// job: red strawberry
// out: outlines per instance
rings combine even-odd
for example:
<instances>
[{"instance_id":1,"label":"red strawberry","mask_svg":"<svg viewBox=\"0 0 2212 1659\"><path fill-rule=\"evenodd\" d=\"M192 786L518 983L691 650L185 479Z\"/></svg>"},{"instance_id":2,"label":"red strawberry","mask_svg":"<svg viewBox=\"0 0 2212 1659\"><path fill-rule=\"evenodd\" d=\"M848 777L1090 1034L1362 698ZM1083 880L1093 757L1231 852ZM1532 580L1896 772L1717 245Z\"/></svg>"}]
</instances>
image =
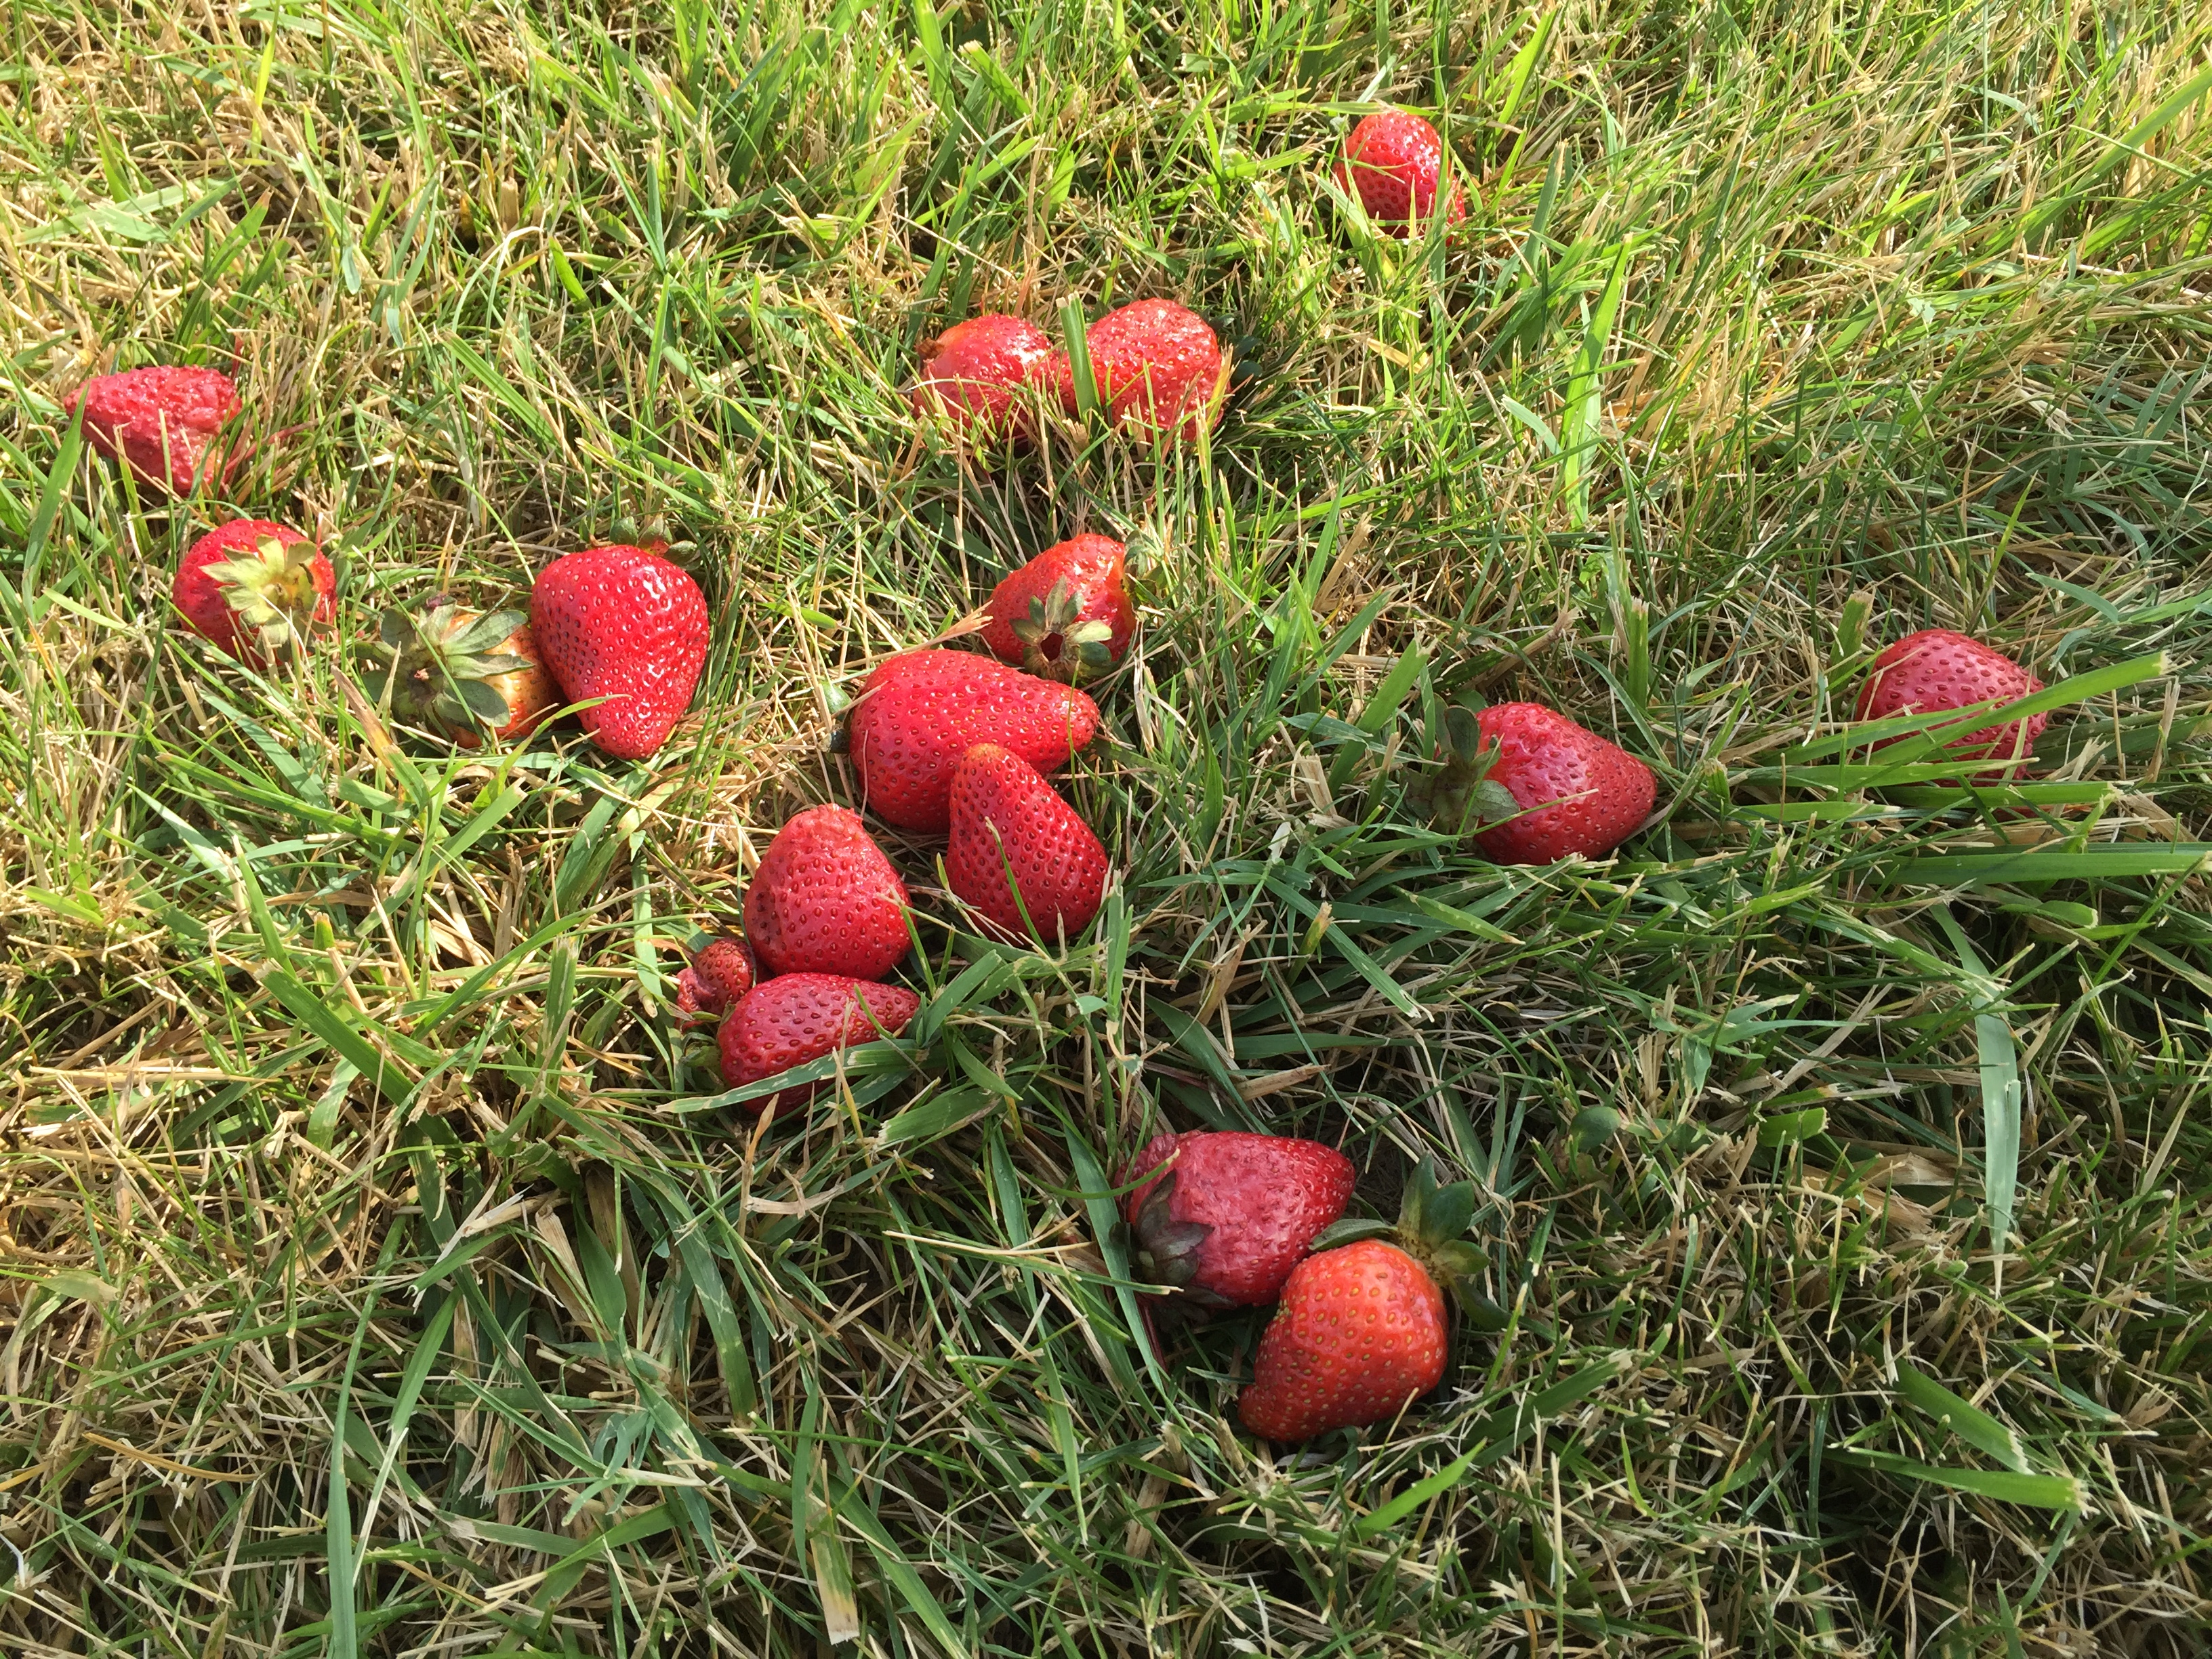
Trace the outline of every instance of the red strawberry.
<instances>
[{"instance_id":1,"label":"red strawberry","mask_svg":"<svg viewBox=\"0 0 2212 1659\"><path fill-rule=\"evenodd\" d=\"M374 686L402 720L441 731L459 747L479 747L485 730L501 739L527 736L561 701L557 688L540 662L530 625L521 612L504 611L486 615L460 607L440 595L414 615L395 609L384 614L379 642L368 648L378 675Z\"/></svg>"},{"instance_id":2,"label":"red strawberry","mask_svg":"<svg viewBox=\"0 0 2212 1659\"><path fill-rule=\"evenodd\" d=\"M872 674L851 716L848 744L867 807L901 829L943 834L951 823L950 799L954 766L969 748L981 742L1001 744L1042 772L1055 769L1090 742L1097 727L1098 710L1088 696L967 652L929 648L891 658Z\"/></svg>"},{"instance_id":3,"label":"red strawberry","mask_svg":"<svg viewBox=\"0 0 2212 1659\"><path fill-rule=\"evenodd\" d=\"M981 915L988 930L1015 941L1038 936L1048 944L1079 935L1100 908L1108 872L1108 856L1095 834L1030 763L994 743L969 747L954 769L951 790L951 826L945 865L951 892Z\"/></svg>"},{"instance_id":4,"label":"red strawberry","mask_svg":"<svg viewBox=\"0 0 2212 1659\"><path fill-rule=\"evenodd\" d=\"M717 1017L722 1015L753 988L757 976L752 951L743 939L725 937L715 939L700 951L689 965L677 975L677 1012L684 1024L699 1023L690 1017Z\"/></svg>"},{"instance_id":5,"label":"red strawberry","mask_svg":"<svg viewBox=\"0 0 2212 1659\"><path fill-rule=\"evenodd\" d=\"M1280 1308L1261 1339L1252 1382L1241 1394L1237 1409L1247 1429L1264 1438L1297 1442L1334 1429L1389 1419L1441 1381L1448 1348L1443 1287L1462 1292L1467 1277L1486 1265L1482 1253L1462 1237L1474 1212L1477 1195L1472 1182L1439 1187L1425 1161L1409 1178L1393 1243L1371 1235L1390 1230L1380 1221L1346 1221L1328 1228L1315 1243L1317 1252L1292 1267L1283 1287ZM1365 1235L1334 1249L1332 1241L1350 1235Z\"/></svg>"},{"instance_id":6,"label":"red strawberry","mask_svg":"<svg viewBox=\"0 0 2212 1659\"><path fill-rule=\"evenodd\" d=\"M693 579L667 559L635 546L616 544L594 547L558 557L538 576L532 597L532 625L544 661L570 702L607 699L581 714L584 726L604 752L618 758L639 758L656 752L688 708L704 662L710 629L704 599Z\"/></svg>"},{"instance_id":7,"label":"red strawberry","mask_svg":"<svg viewBox=\"0 0 2212 1659\"><path fill-rule=\"evenodd\" d=\"M1405 111L1389 110L1366 116L1351 131L1335 170L1338 184L1356 191L1369 218L1381 228L1401 238L1424 234L1433 212L1447 158L1440 136L1431 122ZM1466 208L1456 182L1452 183L1445 214L1448 224L1462 221Z\"/></svg>"},{"instance_id":8,"label":"red strawberry","mask_svg":"<svg viewBox=\"0 0 2212 1659\"><path fill-rule=\"evenodd\" d=\"M1927 629L1913 633L1882 651L1875 659L1858 696L1855 718L1864 720L1956 708L1983 702L2009 703L2044 689L2039 678L1988 646L1949 629ZM2048 714L2038 714L2029 718L1988 726L1947 742L1945 749L1961 758L2019 761L2028 755L2048 723ZM1993 768L1984 776L2002 776L2018 767Z\"/></svg>"},{"instance_id":9,"label":"red strawberry","mask_svg":"<svg viewBox=\"0 0 2212 1659\"><path fill-rule=\"evenodd\" d=\"M738 1089L854 1044L900 1034L919 1010L920 998L903 988L824 974L804 973L776 976L757 986L739 1000L725 1020L718 1035L721 1068L726 1086ZM783 1090L773 1097L742 1103L747 1110L795 1106L810 1098L817 1085L802 1085Z\"/></svg>"},{"instance_id":10,"label":"red strawberry","mask_svg":"<svg viewBox=\"0 0 2212 1659\"><path fill-rule=\"evenodd\" d=\"M1091 324L1085 342L1098 401L1115 424L1155 429L1180 428L1180 436L1192 440L1218 420L1229 375L1229 364L1211 327L1199 316L1174 301L1152 298L1122 306ZM1054 354L1050 368L1062 405L1072 414L1079 410L1072 368L1064 352Z\"/></svg>"},{"instance_id":11,"label":"red strawberry","mask_svg":"<svg viewBox=\"0 0 2212 1659\"><path fill-rule=\"evenodd\" d=\"M1369 1238L1310 1257L1290 1272L1278 1313L1264 1332L1255 1362L1254 1380L1238 1397L1239 1418L1253 1434L1270 1440L1302 1441L1332 1429L1387 1420L1440 1382L1447 1353L1443 1297L1419 1261L1393 1244Z\"/></svg>"},{"instance_id":12,"label":"red strawberry","mask_svg":"<svg viewBox=\"0 0 2212 1659\"><path fill-rule=\"evenodd\" d=\"M264 663L289 643L303 641L308 630L335 620L335 573L327 558L301 534L271 520L237 519L195 541L182 560L173 582L173 599L189 628L246 663Z\"/></svg>"},{"instance_id":13,"label":"red strawberry","mask_svg":"<svg viewBox=\"0 0 2212 1659\"><path fill-rule=\"evenodd\" d=\"M824 805L792 817L774 839L756 871L744 902L744 930L767 975L831 974L866 980L880 980L906 955L909 947L907 887L854 811L840 806Z\"/></svg>"},{"instance_id":14,"label":"red strawberry","mask_svg":"<svg viewBox=\"0 0 2212 1659\"><path fill-rule=\"evenodd\" d=\"M1008 439L1023 443L1034 438L1033 411L1024 406L1024 390L1041 382L1052 355L1051 342L1037 326L1017 317L992 313L974 317L947 330L932 346L920 380L908 394L917 414L939 418L956 436L984 446Z\"/></svg>"},{"instance_id":15,"label":"red strawberry","mask_svg":"<svg viewBox=\"0 0 2212 1659\"><path fill-rule=\"evenodd\" d=\"M1125 590L1125 546L1102 535L1082 534L1048 548L998 582L988 606L991 621L981 634L985 644L998 658L1036 673L1069 680L1079 678L1079 670L1099 672L1121 659L1134 628L1134 611Z\"/></svg>"},{"instance_id":16,"label":"red strawberry","mask_svg":"<svg viewBox=\"0 0 2212 1659\"><path fill-rule=\"evenodd\" d=\"M1180 1286L1187 1298L1205 1307L1257 1306L1273 1301L1316 1234L1340 1219L1354 1186L1354 1167L1340 1152L1316 1141L1242 1132L1196 1132L1155 1136L1125 1173L1123 1182L1150 1175L1123 1200L1123 1216L1134 1232L1140 1266L1156 1283Z\"/></svg>"},{"instance_id":17,"label":"red strawberry","mask_svg":"<svg viewBox=\"0 0 2212 1659\"><path fill-rule=\"evenodd\" d=\"M147 484L179 497L190 495L197 483L216 478L224 459L216 446L223 427L239 414L241 405L234 380L219 371L204 368L161 365L91 378L63 400L64 408L73 411L82 404L83 431L100 454L123 461Z\"/></svg>"},{"instance_id":18,"label":"red strawberry","mask_svg":"<svg viewBox=\"0 0 2212 1659\"><path fill-rule=\"evenodd\" d=\"M1577 852L1595 859L1609 852L1637 830L1654 805L1656 781L1646 763L1549 708L1532 702L1491 706L1474 717L1451 711L1452 752L1443 770L1429 785L1442 817L1462 823L1462 813L1492 827L1477 832L1478 843L1487 856L1503 864L1546 864Z\"/></svg>"}]
</instances>

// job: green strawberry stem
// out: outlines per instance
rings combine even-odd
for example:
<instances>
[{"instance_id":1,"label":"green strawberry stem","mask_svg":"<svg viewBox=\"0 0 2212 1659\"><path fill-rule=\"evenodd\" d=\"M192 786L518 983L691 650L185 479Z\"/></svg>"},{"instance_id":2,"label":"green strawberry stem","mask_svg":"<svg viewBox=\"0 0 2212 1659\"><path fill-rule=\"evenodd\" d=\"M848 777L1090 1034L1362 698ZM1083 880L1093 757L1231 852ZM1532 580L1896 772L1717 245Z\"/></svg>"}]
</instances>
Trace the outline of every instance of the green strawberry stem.
<instances>
[{"instance_id":1,"label":"green strawberry stem","mask_svg":"<svg viewBox=\"0 0 2212 1659\"><path fill-rule=\"evenodd\" d=\"M1316 1254L1363 1239L1379 1238L1390 1242L1415 1259L1438 1285L1467 1310L1481 1301L1471 1281L1489 1264L1486 1253L1462 1237L1471 1223L1480 1197L1475 1183L1468 1180L1439 1186L1431 1160L1425 1158L1409 1177L1395 1223L1373 1218L1346 1218L1322 1230L1311 1242L1310 1249Z\"/></svg>"}]
</instances>

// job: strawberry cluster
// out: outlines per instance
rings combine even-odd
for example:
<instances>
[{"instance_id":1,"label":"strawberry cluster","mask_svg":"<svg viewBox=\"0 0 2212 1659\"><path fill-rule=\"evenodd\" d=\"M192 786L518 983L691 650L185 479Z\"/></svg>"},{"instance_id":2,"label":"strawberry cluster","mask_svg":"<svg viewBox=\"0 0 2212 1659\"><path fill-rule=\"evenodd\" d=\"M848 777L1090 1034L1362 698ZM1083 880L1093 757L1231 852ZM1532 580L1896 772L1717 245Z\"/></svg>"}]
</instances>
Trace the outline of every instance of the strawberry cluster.
<instances>
[{"instance_id":1,"label":"strawberry cluster","mask_svg":"<svg viewBox=\"0 0 2212 1659\"><path fill-rule=\"evenodd\" d=\"M890 981L917 937L912 894L862 812L912 836L943 837L943 879L961 918L980 935L1018 948L1066 948L1093 922L1111 877L1106 848L1051 780L1093 740L1101 713L1078 682L1120 663L1135 632L1121 543L1078 534L1012 571L989 596L977 652L928 647L890 656L867 677L847 726L855 800L808 808L785 822L758 863L743 900L742 933L709 939L677 977L672 1012L684 1025L714 1023L724 1082L757 1114L801 1108L820 1085L774 1081L865 1041L898 1036L921 1012L915 992ZM1253 1133L1160 1134L1124 1171L1122 1218L1136 1265L1159 1296L1194 1312L1276 1304L1237 1411L1254 1434L1285 1442L1393 1418L1442 1380L1449 1341L1445 1310L1481 1259L1465 1240L1474 1188L1415 1171L1396 1225L1343 1218L1355 1184L1350 1160L1319 1142ZM653 542L597 544L555 558L536 576L526 611L471 611L444 597L386 615L363 652L375 669L379 704L399 721L465 748L525 738L567 708L601 751L620 760L654 756L687 714L706 664L712 621L699 584ZM908 398L924 426L971 450L1035 443L1054 410L1163 441L1198 440L1220 420L1230 362L1211 326L1179 303L1148 298L1114 309L1059 347L1026 319L990 313L962 322L933 343ZM1450 710L1407 801L1502 864L1609 854L1651 817L1658 781L1646 763L1553 708L1513 702ZM313 539L272 520L237 517L195 540L173 573L173 600L187 629L242 663L263 667L306 648L337 621L335 568ZM91 445L143 490L188 500L236 475L242 398L215 369L156 367L94 378L65 402ZM2041 687L2027 670L1971 637L1927 629L1874 657L1855 709L1875 744L1923 732L1931 714L2014 704ZM1370 225L1402 238L1460 222L1466 206L1437 130L1414 115L1386 111L1359 122L1346 140L1335 181ZM2047 717L2039 714L1948 737L1946 752L2000 779L2021 772Z\"/></svg>"},{"instance_id":2,"label":"strawberry cluster","mask_svg":"<svg viewBox=\"0 0 2212 1659\"><path fill-rule=\"evenodd\" d=\"M1439 1187L1425 1164L1409 1180L1397 1224L1342 1218L1355 1183L1352 1164L1340 1152L1316 1141L1249 1133L1204 1131L1156 1136L1123 1173L1123 1213L1137 1272L1197 1311L1280 1304L1261 1339L1252 1379L1238 1397L1238 1414L1249 1430L1267 1440L1302 1441L1334 1429L1389 1420L1442 1381L1448 1350L1445 1295L1466 1296L1468 1277L1484 1264L1480 1253L1462 1238L1474 1212L1472 1183Z\"/></svg>"},{"instance_id":3,"label":"strawberry cluster","mask_svg":"<svg viewBox=\"0 0 2212 1659\"><path fill-rule=\"evenodd\" d=\"M1145 299L1120 307L1091 324L1078 351L1055 347L1036 325L1015 316L988 313L952 327L926 349L926 361L908 397L917 414L969 448L1024 447L1036 441L1043 416L1053 409L1071 418L1095 407L1112 426L1139 435L1196 438L1219 421L1231 364L1210 325L1185 307L1164 299Z\"/></svg>"},{"instance_id":4,"label":"strawberry cluster","mask_svg":"<svg viewBox=\"0 0 2212 1659\"><path fill-rule=\"evenodd\" d=\"M988 605L985 642L1036 673L969 652L930 648L887 659L869 676L848 720L847 740L863 807L909 834L946 836L944 865L950 892L982 934L1012 944L1066 945L1088 927L1104 896L1109 862L1100 840L1048 780L1096 735L1097 706L1066 680L1120 660L1135 625L1124 581L1125 548L1101 536L1081 536L1048 550L1001 581ZM723 1014L717 1042L726 1085L736 1091L873 1037L898 1036L920 1008L913 992L883 981L908 952L913 929L907 886L856 811L833 804L800 811L781 828L755 870L744 902L744 942L714 940L678 981L681 1011ZM803 1084L745 1103L756 1109L801 1104L813 1091Z\"/></svg>"},{"instance_id":5,"label":"strawberry cluster","mask_svg":"<svg viewBox=\"0 0 2212 1659\"><path fill-rule=\"evenodd\" d=\"M601 544L556 558L536 579L528 612L473 612L440 595L416 611L390 611L363 651L378 673L380 702L401 720L466 746L528 735L564 702L577 707L585 730L605 752L621 759L656 753L688 708L705 661L711 628L698 584L655 545ZM264 667L336 623L336 570L312 539L274 520L240 517L225 522L192 543L173 577L172 599L186 628L243 662ZM230 377L210 368L151 367L91 378L64 401L97 453L118 461L143 490L183 498L232 477L243 450L234 440L243 403Z\"/></svg>"}]
</instances>

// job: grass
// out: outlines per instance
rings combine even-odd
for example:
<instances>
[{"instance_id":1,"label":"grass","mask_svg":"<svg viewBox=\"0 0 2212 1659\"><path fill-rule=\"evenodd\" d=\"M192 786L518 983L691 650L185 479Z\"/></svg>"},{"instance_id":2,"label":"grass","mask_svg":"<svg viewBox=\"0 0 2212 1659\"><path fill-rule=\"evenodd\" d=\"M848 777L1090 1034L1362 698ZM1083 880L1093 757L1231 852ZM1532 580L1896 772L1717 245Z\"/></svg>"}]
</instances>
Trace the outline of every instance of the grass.
<instances>
[{"instance_id":1,"label":"grass","mask_svg":"<svg viewBox=\"0 0 2212 1659\"><path fill-rule=\"evenodd\" d=\"M1490 9L1275 3L446 9L343 0L150 11L24 0L0 24L1 548L1 1002L13 1089L0 1150L0 1632L26 1655L899 1655L2196 1654L2209 1639L2212 905L2206 894L2212 27L2167 3L1569 3ZM926 898L910 1037L857 1055L836 1100L755 1136L665 1002L685 940L736 915L746 870L789 810L849 791L827 738L868 663L952 626L1012 562L1086 526L1132 536L1146 626L1070 789L1115 855L1117 896L1064 959L997 953L947 927L929 844L884 838ZM1302 1131L1343 1145L1380 1215L1419 1157L1482 1183L1488 1316L1462 1323L1443 1389L1396 1424L1271 1454L1233 1426L1256 1321L1146 1339L1111 1219L1109 1172L1161 1121ZM691 549L717 627L698 712L653 762L611 766L573 733L474 757L386 732L335 651L257 677L186 637L165 599L182 547L234 507L289 518L345 552L341 630L441 588L495 602L587 538L657 529ZM968 469L916 437L899 395L919 338L981 307L1055 317L1153 293L1185 298L1235 343L1235 402L1210 444L1161 456L1073 428L1019 465ZM1650 759L1666 815L1607 864L1507 870L1415 820L1403 790L1454 700L1550 700ZM2042 744L2039 796L1869 780L1834 735L1871 649L1929 623L1980 632L2070 687ZM179 359L235 367L263 443L229 501L150 502L76 448L58 398L94 369ZM1331 146L1369 100L1433 110L1471 176L1463 238L1378 243L1330 204ZM1594 1106L1621 1121L1594 1151L1571 1128Z\"/></svg>"}]
</instances>

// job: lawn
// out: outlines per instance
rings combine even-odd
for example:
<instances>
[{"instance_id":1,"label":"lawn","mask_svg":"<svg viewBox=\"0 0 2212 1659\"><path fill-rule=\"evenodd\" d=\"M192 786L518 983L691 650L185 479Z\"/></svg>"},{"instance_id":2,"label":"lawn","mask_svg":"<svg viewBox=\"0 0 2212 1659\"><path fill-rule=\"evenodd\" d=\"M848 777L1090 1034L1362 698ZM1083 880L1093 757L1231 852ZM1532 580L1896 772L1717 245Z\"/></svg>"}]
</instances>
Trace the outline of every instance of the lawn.
<instances>
[{"instance_id":1,"label":"lawn","mask_svg":"<svg viewBox=\"0 0 2212 1659\"><path fill-rule=\"evenodd\" d=\"M0 21L0 1645L17 1654L750 1656L2196 1655L2212 1641L2212 898L2199 872L2212 840L2212 16L2172 0L1591 0L1463 9L1306 0L585 6L270 0L167 9L21 0ZM919 896L921 1019L764 1133L718 1098L713 1041L668 1012L686 941L735 922L749 868L791 811L853 794L836 726L869 665L953 629L1012 563L1083 528L1128 539L1143 626L1067 788L1114 856L1115 894L1065 955L998 951L947 926L933 841L879 831ZM1486 1273L1439 1390L1391 1425L1264 1448L1236 1424L1261 1316L1146 1329L1114 1216L1113 1172L1160 1125L1268 1127L1339 1144L1359 1169L1357 1213L1389 1216L1419 1159L1478 1184ZM653 759L611 763L573 728L468 755L386 729L350 648L394 603L514 600L559 552L658 534L689 561L715 622L695 712ZM1006 465L963 465L907 412L918 343L981 309L1080 319L1150 295L1201 311L1236 354L1229 410L1208 441L1161 451L1073 423ZM1447 707L1550 702L1650 762L1660 813L1608 861L1501 867L1409 805ZM1871 787L1839 735L1873 651L1928 625L1979 635L2060 684L2033 788ZM256 674L185 633L167 599L182 549L239 512L312 531L342 565L337 643ZM87 374L155 362L230 368L257 447L218 499L162 502L81 449L60 401ZM1463 230L1406 245L1370 234L1332 202L1328 166L1351 121L1388 101L1437 118L1470 185Z\"/></svg>"}]
</instances>

